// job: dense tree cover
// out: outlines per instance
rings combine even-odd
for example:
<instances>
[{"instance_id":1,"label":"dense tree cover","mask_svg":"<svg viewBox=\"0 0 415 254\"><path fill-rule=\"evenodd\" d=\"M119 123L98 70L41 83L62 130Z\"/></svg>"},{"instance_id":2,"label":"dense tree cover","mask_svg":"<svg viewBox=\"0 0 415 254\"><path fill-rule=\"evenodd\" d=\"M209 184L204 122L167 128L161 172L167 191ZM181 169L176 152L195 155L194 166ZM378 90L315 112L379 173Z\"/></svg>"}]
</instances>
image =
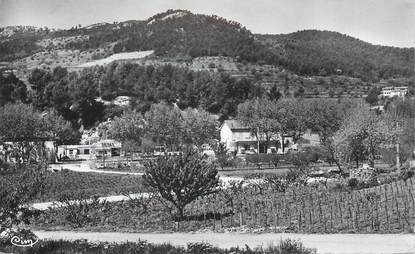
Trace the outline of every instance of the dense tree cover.
<instances>
[{"instance_id":1,"label":"dense tree cover","mask_svg":"<svg viewBox=\"0 0 415 254\"><path fill-rule=\"evenodd\" d=\"M29 81L32 85L33 94L31 99L34 106L39 109L53 108L66 119L78 126L91 127L98 121L103 120L104 108L102 103L95 100L98 95L98 84L95 73L88 70L78 73L74 72L68 73L66 68L56 67L51 72L40 69L34 69L29 77Z\"/></svg>"},{"instance_id":2,"label":"dense tree cover","mask_svg":"<svg viewBox=\"0 0 415 254\"><path fill-rule=\"evenodd\" d=\"M264 89L247 79L239 79L233 78L226 74L212 74L208 72L197 72L184 68L167 65L157 67L126 63L113 63L105 68L99 67L86 69L79 73L68 73L65 68L57 67L50 72L38 69L33 70L28 80L33 86L33 103L39 108L54 108L68 120L75 121L79 118L85 127L90 127L96 122L106 118L103 105L95 100L100 96L104 99L111 100L118 96L124 95L132 97L132 107L143 113L149 110L151 105L163 101L170 104L175 103L182 109L189 107L196 108L201 108L211 113L220 115L221 119L236 115L236 108L238 104L248 99L257 97L264 93Z\"/></svg>"},{"instance_id":3,"label":"dense tree cover","mask_svg":"<svg viewBox=\"0 0 415 254\"><path fill-rule=\"evenodd\" d=\"M8 36L4 37L0 36L0 61L9 61L28 56L35 53L40 50L40 46L36 44L37 41L43 38L49 33L49 29L45 28L38 28L30 26L15 26L13 27L6 27L0 28L0 32L5 30L9 30Z\"/></svg>"},{"instance_id":4,"label":"dense tree cover","mask_svg":"<svg viewBox=\"0 0 415 254\"><path fill-rule=\"evenodd\" d=\"M194 14L185 10L167 10L169 11L157 14L145 21L128 21L119 23L105 24L94 27L76 28L60 31L54 34L54 36L65 36L86 35L90 36L88 40L69 43L64 47L68 48L88 50L98 48L110 42L116 43L113 49L115 53L128 51L145 50L154 50L158 56L167 56L169 57L186 56L196 57L201 56L216 56L220 55L227 56L239 57L244 60L255 62L277 63L280 57L280 52L266 47L257 42L251 32L240 24L214 15L208 15Z\"/></svg>"},{"instance_id":5,"label":"dense tree cover","mask_svg":"<svg viewBox=\"0 0 415 254\"><path fill-rule=\"evenodd\" d=\"M177 216L179 220L183 220L185 206L192 202L198 198L215 192L219 184L218 172L215 164L208 162L204 156L192 150L188 150L177 156L161 156L154 160L148 160L145 164L145 173L143 177L144 181L150 186L154 188L160 195L164 199L171 203L177 210Z\"/></svg>"},{"instance_id":6,"label":"dense tree cover","mask_svg":"<svg viewBox=\"0 0 415 254\"><path fill-rule=\"evenodd\" d=\"M36 52L39 48L39 46L35 44L38 38L34 37L27 37L29 38L16 39L1 41L0 42L0 61L9 61L28 56Z\"/></svg>"},{"instance_id":7,"label":"dense tree cover","mask_svg":"<svg viewBox=\"0 0 415 254\"><path fill-rule=\"evenodd\" d=\"M5 75L5 76L0 74L0 106L2 106L8 103L21 102L26 102L27 98L27 89L25 84L12 73L10 74Z\"/></svg>"},{"instance_id":8,"label":"dense tree cover","mask_svg":"<svg viewBox=\"0 0 415 254\"><path fill-rule=\"evenodd\" d=\"M167 65L158 67L148 66L141 66L133 64L113 64L107 68L102 81L102 97L110 99L120 95L127 95L135 98L135 104L137 109L143 112L149 109L150 103L157 103L161 101L165 101L169 103L176 103L182 109L189 107L195 108L200 107L214 114L220 114L223 119L236 114L236 106L248 98L253 98L262 93L262 89L258 86L252 84L248 79L235 79L226 74L211 74L207 72L196 72L183 68Z\"/></svg>"},{"instance_id":9,"label":"dense tree cover","mask_svg":"<svg viewBox=\"0 0 415 254\"><path fill-rule=\"evenodd\" d=\"M334 32L313 30L306 30L284 35L256 35L265 44L277 48L284 48L285 56L282 65L297 73L307 75L326 75L343 73L343 74L368 80L376 80L397 77L406 77L413 76L414 49L378 46L367 43L349 36Z\"/></svg>"}]
</instances>

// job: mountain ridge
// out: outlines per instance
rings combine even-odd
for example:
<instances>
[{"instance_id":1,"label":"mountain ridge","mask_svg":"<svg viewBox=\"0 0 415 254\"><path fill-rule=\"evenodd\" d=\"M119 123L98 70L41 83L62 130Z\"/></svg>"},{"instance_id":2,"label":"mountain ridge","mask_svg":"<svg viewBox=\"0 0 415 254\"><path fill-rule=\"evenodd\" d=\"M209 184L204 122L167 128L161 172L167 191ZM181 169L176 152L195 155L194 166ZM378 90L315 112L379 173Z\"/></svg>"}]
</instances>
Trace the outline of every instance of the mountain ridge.
<instances>
[{"instance_id":1,"label":"mountain ridge","mask_svg":"<svg viewBox=\"0 0 415 254\"><path fill-rule=\"evenodd\" d=\"M0 61L10 61L31 55L42 50L36 43L45 38L88 36L87 40L71 41L60 48L71 50L91 51L105 47L111 44L112 53L135 51L155 50L157 56L166 57L181 57L220 56L232 57L241 62L248 62L281 66L300 75L322 75L343 74L368 80L376 80L387 78L414 77L413 63L414 57L413 48L404 48L374 45L354 37L336 32L316 30L303 30L287 34L254 34L241 24L215 15L195 14L187 10L177 9L159 13L144 20L129 20L121 22L107 23L97 23L85 27L77 26L70 29L56 30L43 28L30 32L25 38L25 33L16 33L16 38L11 35L5 40L0 40ZM0 28L0 32L5 30Z\"/></svg>"}]
</instances>

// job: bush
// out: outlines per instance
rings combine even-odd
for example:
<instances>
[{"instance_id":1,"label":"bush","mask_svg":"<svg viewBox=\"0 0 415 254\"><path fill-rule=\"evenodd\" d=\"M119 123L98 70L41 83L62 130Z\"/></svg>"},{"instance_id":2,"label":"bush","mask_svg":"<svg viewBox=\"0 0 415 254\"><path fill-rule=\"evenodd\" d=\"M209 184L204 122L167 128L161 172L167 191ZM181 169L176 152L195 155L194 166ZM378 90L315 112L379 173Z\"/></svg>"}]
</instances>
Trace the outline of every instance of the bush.
<instances>
[{"instance_id":1,"label":"bush","mask_svg":"<svg viewBox=\"0 0 415 254\"><path fill-rule=\"evenodd\" d=\"M247 155L246 158L247 162L255 164L271 164L275 167L277 167L278 164L281 160L283 155L273 154L249 154L251 155Z\"/></svg>"},{"instance_id":2,"label":"bush","mask_svg":"<svg viewBox=\"0 0 415 254\"><path fill-rule=\"evenodd\" d=\"M23 248L14 246L7 242L4 243L0 242L0 252L9 252L25 254L34 253L78 253L91 254L100 253L104 254L117 253L156 254L164 253L177 254L229 254L233 253L246 254L261 254L265 253L270 254L313 254L317 251L313 249L305 248L301 242L288 239L289 240L281 241L279 245L272 245L266 248L258 247L252 249L247 245L243 248L237 247L226 249L215 247L207 243L189 243L186 249L182 247L177 247L170 244L154 244L139 240L138 242L114 243L100 242L102 243L91 243L86 240L81 240L71 241L63 240L55 241L51 240L39 242L31 248Z\"/></svg>"},{"instance_id":3,"label":"bush","mask_svg":"<svg viewBox=\"0 0 415 254\"><path fill-rule=\"evenodd\" d=\"M89 197L83 192L78 193L75 192L71 193L62 195L59 201L58 206L58 210L62 220L69 222L72 227L76 228L80 228L92 222L98 218L94 216L94 212L98 211L106 205L106 201L100 201L97 195Z\"/></svg>"},{"instance_id":4,"label":"bush","mask_svg":"<svg viewBox=\"0 0 415 254\"><path fill-rule=\"evenodd\" d=\"M352 178L348 180L348 186L353 189L357 187L359 183L359 182L356 178Z\"/></svg>"},{"instance_id":5,"label":"bush","mask_svg":"<svg viewBox=\"0 0 415 254\"><path fill-rule=\"evenodd\" d=\"M414 177L415 173L413 170L405 170L401 172L399 176L399 179L407 181L406 180L413 177Z\"/></svg>"}]
</instances>

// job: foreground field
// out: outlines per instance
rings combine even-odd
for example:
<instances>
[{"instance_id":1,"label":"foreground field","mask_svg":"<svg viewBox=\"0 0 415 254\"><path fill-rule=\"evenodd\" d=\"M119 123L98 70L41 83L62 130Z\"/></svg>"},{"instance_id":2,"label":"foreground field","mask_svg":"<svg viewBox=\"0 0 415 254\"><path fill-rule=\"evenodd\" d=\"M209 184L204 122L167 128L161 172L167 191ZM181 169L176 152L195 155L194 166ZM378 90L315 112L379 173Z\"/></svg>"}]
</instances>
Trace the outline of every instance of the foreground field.
<instances>
[{"instance_id":1,"label":"foreground field","mask_svg":"<svg viewBox=\"0 0 415 254\"><path fill-rule=\"evenodd\" d=\"M184 220L179 222L174 215L174 209L165 205L157 196L113 203L106 203L92 208L80 215L78 219L83 221L82 225L76 224L76 227L91 231L148 232L201 231L214 231L219 232L230 231L263 232L346 233L391 233L412 232L415 224L415 203L414 198L415 180L406 180L383 185L372 188L349 192L330 190L322 188L300 186L288 188L283 192L277 190L276 186L261 184L256 184L246 187L235 185L204 198L198 200L187 207ZM74 223L66 220L65 213L59 210L51 210L43 213L33 221L37 229L70 229L74 227Z\"/></svg>"},{"instance_id":2,"label":"foreground field","mask_svg":"<svg viewBox=\"0 0 415 254\"><path fill-rule=\"evenodd\" d=\"M144 190L141 176L135 175L104 174L83 172L76 172L65 170L58 172L45 172L45 181L43 190L37 195L35 202L57 201L61 196L66 195L78 194L82 193L86 196L90 196L95 195L102 196L117 195L125 193L136 193L141 192ZM16 176L12 174L5 175L2 175L2 177L12 178Z\"/></svg>"}]
</instances>

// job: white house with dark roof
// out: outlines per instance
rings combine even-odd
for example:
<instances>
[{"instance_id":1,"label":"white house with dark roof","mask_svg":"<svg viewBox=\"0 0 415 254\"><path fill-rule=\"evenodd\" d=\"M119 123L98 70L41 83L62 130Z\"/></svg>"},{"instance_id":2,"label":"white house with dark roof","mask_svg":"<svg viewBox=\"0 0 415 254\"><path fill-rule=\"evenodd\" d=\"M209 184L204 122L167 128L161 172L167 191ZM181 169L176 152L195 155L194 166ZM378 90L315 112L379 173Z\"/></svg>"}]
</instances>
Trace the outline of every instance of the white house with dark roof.
<instances>
[{"instance_id":1,"label":"white house with dark roof","mask_svg":"<svg viewBox=\"0 0 415 254\"><path fill-rule=\"evenodd\" d=\"M255 135L253 135L248 127L243 125L240 121L236 120L225 120L220 129L220 141L225 144L226 148L231 152L235 152L238 154L243 154L249 151L257 153L258 147L258 141ZM284 153L290 150L296 150L296 144L293 143L292 137L284 136L284 152L281 145L282 143L282 137L279 133L271 140L267 151L265 151L265 139L260 137L259 144L260 153Z\"/></svg>"}]
</instances>

